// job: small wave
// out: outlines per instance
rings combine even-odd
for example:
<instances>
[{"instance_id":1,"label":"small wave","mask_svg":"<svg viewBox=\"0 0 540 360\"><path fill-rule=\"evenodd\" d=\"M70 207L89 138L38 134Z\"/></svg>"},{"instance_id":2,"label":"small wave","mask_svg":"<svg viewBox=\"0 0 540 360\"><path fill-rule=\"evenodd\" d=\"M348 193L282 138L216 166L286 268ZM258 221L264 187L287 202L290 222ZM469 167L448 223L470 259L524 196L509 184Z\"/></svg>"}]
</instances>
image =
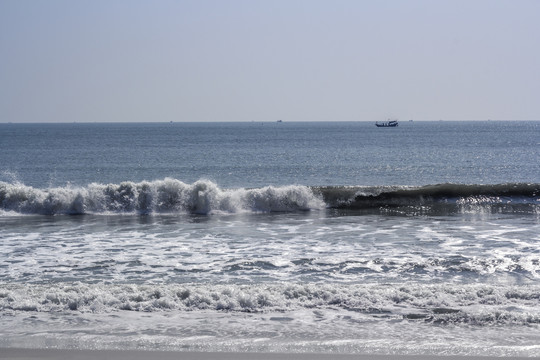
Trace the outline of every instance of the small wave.
<instances>
[{"instance_id":1,"label":"small wave","mask_svg":"<svg viewBox=\"0 0 540 360\"><path fill-rule=\"evenodd\" d=\"M24 284L0 284L0 311L47 312L61 312L70 311L98 313L107 313L121 311L142 311L147 312L180 311L271 312L281 312L308 309L341 309L378 317L383 313L387 318L439 323L470 324L480 326L499 324L540 324L540 313L537 306L540 296L539 286L465 285L437 284L427 285L408 283L391 285L367 284L287 284L219 285L193 284L131 285L61 283L44 285Z\"/></svg>"},{"instance_id":2,"label":"small wave","mask_svg":"<svg viewBox=\"0 0 540 360\"><path fill-rule=\"evenodd\" d=\"M49 215L60 214L114 213L182 213L205 214L220 212L234 213L243 212L270 212L297 211L324 208L324 204L308 187L295 185L278 187L269 186L257 189L221 189L211 181L201 180L189 185L175 179L167 178L163 180L136 183L132 182L123 182L119 184L91 184L85 187L62 187L43 189L34 188L18 183L13 184L0 182L0 203L2 211L32 214L45 214Z\"/></svg>"},{"instance_id":3,"label":"small wave","mask_svg":"<svg viewBox=\"0 0 540 360\"><path fill-rule=\"evenodd\" d=\"M405 186L339 186L311 187L299 185L273 186L251 189L224 189L209 180L200 180L190 185L176 179L167 178L163 180L136 182L125 181L119 184L103 184L93 183L83 187L70 186L40 189L17 183L0 182L0 215L17 213L22 214L74 214L125 213L147 214L152 213L185 213L200 214L254 212L285 212L329 208L360 211L409 215L429 214L434 215L461 212L481 212L485 211L538 214L540 205L540 184L511 183L507 184L485 185L440 184L417 187Z\"/></svg>"}]
</instances>

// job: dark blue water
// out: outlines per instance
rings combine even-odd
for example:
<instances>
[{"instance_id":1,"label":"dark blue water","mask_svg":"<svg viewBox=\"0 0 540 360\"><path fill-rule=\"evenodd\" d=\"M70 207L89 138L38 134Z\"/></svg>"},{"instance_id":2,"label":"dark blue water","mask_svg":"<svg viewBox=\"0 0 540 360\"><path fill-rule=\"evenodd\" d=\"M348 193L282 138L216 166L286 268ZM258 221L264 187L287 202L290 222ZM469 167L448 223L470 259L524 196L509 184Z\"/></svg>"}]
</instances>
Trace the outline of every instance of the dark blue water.
<instances>
[{"instance_id":1,"label":"dark blue water","mask_svg":"<svg viewBox=\"0 0 540 360\"><path fill-rule=\"evenodd\" d=\"M124 181L156 180L171 177L190 183L203 178L211 180L223 187L259 187L269 185L421 185L443 183L489 184L513 182L540 182L540 124L536 122L403 122L396 128L377 128L371 123L286 123L225 123L93 124L0 124L0 181L17 181L33 187L63 186L67 183L82 185L93 183L118 183Z\"/></svg>"}]
</instances>

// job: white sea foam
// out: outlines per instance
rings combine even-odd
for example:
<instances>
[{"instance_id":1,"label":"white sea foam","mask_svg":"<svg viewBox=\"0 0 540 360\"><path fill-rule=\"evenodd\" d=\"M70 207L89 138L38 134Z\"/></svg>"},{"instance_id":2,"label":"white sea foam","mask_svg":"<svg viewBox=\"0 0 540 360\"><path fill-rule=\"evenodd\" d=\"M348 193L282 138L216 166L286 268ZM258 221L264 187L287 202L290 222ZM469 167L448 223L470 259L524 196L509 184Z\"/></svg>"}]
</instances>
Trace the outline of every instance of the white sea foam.
<instances>
[{"instance_id":1,"label":"white sea foam","mask_svg":"<svg viewBox=\"0 0 540 360\"><path fill-rule=\"evenodd\" d=\"M363 282L368 281L399 282L406 280L428 282L438 280L457 282L484 282L501 281L533 282L540 278L540 263L538 259L539 224L534 217L499 219L497 224L461 216L453 221L425 218L406 221L399 217L357 216L334 217L318 212L248 214L205 217L186 215L124 216L42 217L38 216L8 217L2 219L0 251L0 261L6 265L0 268L0 281L30 281L34 282L71 281L139 282L143 281L194 282L309 281Z\"/></svg>"},{"instance_id":2,"label":"white sea foam","mask_svg":"<svg viewBox=\"0 0 540 360\"><path fill-rule=\"evenodd\" d=\"M375 319L383 313L388 320L395 319L477 325L483 326L497 324L540 324L540 313L538 307L540 288L536 286L471 285L420 285L416 283L405 283L393 285L363 284L299 284L283 283L244 285L189 284L147 285L117 285L70 283L59 283L46 285L0 284L0 311L49 312L105 313L127 311L161 312L166 311L194 311L271 312L296 311L304 309L327 311L333 309L341 309L364 314Z\"/></svg>"},{"instance_id":3,"label":"white sea foam","mask_svg":"<svg viewBox=\"0 0 540 360\"><path fill-rule=\"evenodd\" d=\"M69 186L43 189L34 188L18 183L10 183L0 182L0 203L3 212L12 212L36 214L73 214L122 212L127 213L174 213L181 212L185 213L208 214L222 212L229 213L248 212L275 212L320 209L325 207L324 202L316 196L308 187L294 185L278 187L269 186L256 189L222 189L209 180L200 180L190 185L175 179L167 178L148 182L123 182L119 184L101 184L93 183L85 187L73 187Z\"/></svg>"}]
</instances>

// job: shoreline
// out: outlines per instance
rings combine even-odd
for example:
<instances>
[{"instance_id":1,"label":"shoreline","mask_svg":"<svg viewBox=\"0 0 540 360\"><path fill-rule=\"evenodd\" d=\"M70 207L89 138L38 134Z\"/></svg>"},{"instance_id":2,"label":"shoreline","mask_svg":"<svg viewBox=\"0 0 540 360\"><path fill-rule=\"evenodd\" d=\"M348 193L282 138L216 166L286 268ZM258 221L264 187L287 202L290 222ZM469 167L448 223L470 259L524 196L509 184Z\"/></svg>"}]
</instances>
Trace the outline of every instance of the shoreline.
<instances>
[{"instance_id":1,"label":"shoreline","mask_svg":"<svg viewBox=\"0 0 540 360\"><path fill-rule=\"evenodd\" d=\"M301 360L385 360L410 360L414 359L425 360L484 360L493 357L485 356L439 355L384 355L368 354L294 353L253 353L231 352L191 352L147 350L87 350L65 349L13 348L0 348L0 359L27 360L46 359L98 360L102 359L123 360L144 360L150 357L154 360L251 360L286 360L290 359ZM538 359L538 357L502 357L500 359L513 360Z\"/></svg>"}]
</instances>

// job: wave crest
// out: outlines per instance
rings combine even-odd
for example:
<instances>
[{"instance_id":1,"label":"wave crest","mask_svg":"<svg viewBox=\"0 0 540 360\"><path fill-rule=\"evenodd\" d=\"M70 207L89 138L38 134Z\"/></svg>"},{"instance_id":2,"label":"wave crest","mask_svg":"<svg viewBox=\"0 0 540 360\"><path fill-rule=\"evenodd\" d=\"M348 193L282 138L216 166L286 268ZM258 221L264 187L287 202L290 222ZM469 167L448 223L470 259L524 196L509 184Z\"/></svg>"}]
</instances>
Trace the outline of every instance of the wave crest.
<instances>
[{"instance_id":1,"label":"wave crest","mask_svg":"<svg viewBox=\"0 0 540 360\"><path fill-rule=\"evenodd\" d=\"M218 212L236 213L241 212L255 212L294 211L324 208L324 204L308 187L295 185L279 187L269 186L257 189L220 189L213 181L201 180L190 185L175 179L167 178L163 180L145 181L138 183L125 181L119 184L101 184L93 183L85 187L60 187L44 189L38 189L18 183L12 184L0 182L0 203L2 211L13 211L18 213L51 215L58 214L117 213L181 213L208 214Z\"/></svg>"},{"instance_id":2,"label":"wave crest","mask_svg":"<svg viewBox=\"0 0 540 360\"><path fill-rule=\"evenodd\" d=\"M530 184L516 183L489 185L440 184L416 187L408 186L336 186L312 187L297 185L273 186L251 189L224 189L209 180L200 180L190 185L176 179L166 178L162 180L135 182L126 181L119 184L104 184L92 183L85 187L75 187L71 186L40 189L17 183L0 182L0 211L30 214L74 214L127 213L143 214L158 213L179 213L202 214L252 212L286 212L328 208L400 215L443 215L467 212L475 213L490 212L501 212L527 214L540 214L540 184Z\"/></svg>"},{"instance_id":3,"label":"wave crest","mask_svg":"<svg viewBox=\"0 0 540 360\"><path fill-rule=\"evenodd\" d=\"M540 184L509 183L507 184L481 185L477 184L470 185L464 184L441 184L416 187L408 186L379 186L363 187L359 186L339 187L323 187L315 188L314 192L319 194L330 207L335 208L354 210L370 210L377 209L383 212L410 215L429 214L434 215L461 212L482 212L487 211L521 213L538 213L540 202Z\"/></svg>"}]
</instances>

